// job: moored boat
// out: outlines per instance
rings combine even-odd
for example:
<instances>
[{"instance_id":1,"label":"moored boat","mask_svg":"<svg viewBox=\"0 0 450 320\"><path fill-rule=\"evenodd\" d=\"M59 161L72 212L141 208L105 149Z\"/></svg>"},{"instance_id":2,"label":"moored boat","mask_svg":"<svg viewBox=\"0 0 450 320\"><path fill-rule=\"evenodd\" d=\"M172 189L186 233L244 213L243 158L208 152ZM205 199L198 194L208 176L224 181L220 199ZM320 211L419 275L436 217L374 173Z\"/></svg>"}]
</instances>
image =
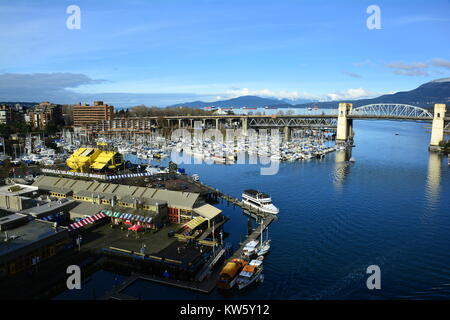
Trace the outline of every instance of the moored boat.
<instances>
[{"instance_id":1,"label":"moored boat","mask_svg":"<svg viewBox=\"0 0 450 320\"><path fill-rule=\"evenodd\" d=\"M230 289L235 285L237 278L237 277L242 269L247 265L247 261L246 261L242 259L233 259L229 262L228 262L220 272L218 281L217 282L217 287L223 289Z\"/></svg>"},{"instance_id":2,"label":"moored boat","mask_svg":"<svg viewBox=\"0 0 450 320\"><path fill-rule=\"evenodd\" d=\"M262 257L254 260L251 260L249 264L245 266L239 274L236 281L239 289L240 291L253 283L262 282L264 278L263 273L263 264Z\"/></svg>"},{"instance_id":3,"label":"moored boat","mask_svg":"<svg viewBox=\"0 0 450 320\"><path fill-rule=\"evenodd\" d=\"M243 192L242 196L242 200L244 204L248 205L257 209L263 212L274 214L278 214L279 210L277 207L272 204L272 201L270 196L264 193L252 189L248 189Z\"/></svg>"}]
</instances>

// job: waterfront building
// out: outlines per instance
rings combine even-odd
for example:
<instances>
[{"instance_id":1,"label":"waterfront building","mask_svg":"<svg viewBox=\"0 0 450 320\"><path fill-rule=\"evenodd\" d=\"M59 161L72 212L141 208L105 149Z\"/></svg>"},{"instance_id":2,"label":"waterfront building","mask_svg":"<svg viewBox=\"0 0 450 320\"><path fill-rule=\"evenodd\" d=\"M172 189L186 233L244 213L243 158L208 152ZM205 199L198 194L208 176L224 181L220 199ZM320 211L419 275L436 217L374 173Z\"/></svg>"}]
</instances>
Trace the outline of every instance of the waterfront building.
<instances>
[{"instance_id":1,"label":"waterfront building","mask_svg":"<svg viewBox=\"0 0 450 320\"><path fill-rule=\"evenodd\" d=\"M114 116L114 106L109 105L102 102L104 101L94 101L94 103L92 106L87 104L83 105L81 103L72 107L73 115L73 123L75 127L80 127L92 123L94 123L105 120L112 120Z\"/></svg>"},{"instance_id":2,"label":"waterfront building","mask_svg":"<svg viewBox=\"0 0 450 320\"><path fill-rule=\"evenodd\" d=\"M221 212L213 209L215 207L206 205L200 201L198 193L166 190L144 187L99 182L47 176L39 176L32 185L38 188L40 192L49 193L54 192L59 189L66 190L71 190L73 194L73 200L99 206L98 209L113 207L123 212L145 215L145 214L156 213L158 218L156 220L166 221L165 219L172 223L186 223L193 219L196 215L203 215L207 220L211 220Z\"/></svg>"},{"instance_id":3,"label":"waterfront building","mask_svg":"<svg viewBox=\"0 0 450 320\"><path fill-rule=\"evenodd\" d=\"M66 244L69 240L69 234L66 228L55 227L54 223L33 219L27 215L19 214L14 214L0 218L0 279L5 277L12 276L25 270L32 268L35 264L51 258L63 251Z\"/></svg>"}]
</instances>

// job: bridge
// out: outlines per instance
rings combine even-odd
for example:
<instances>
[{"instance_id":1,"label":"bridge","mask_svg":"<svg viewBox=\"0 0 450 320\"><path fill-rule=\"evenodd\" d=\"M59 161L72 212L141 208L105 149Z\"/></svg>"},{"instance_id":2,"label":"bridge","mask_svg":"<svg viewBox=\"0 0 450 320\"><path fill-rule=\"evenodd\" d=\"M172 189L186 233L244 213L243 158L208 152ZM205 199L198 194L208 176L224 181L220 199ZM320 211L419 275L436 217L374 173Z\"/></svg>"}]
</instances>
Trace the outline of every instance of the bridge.
<instances>
[{"instance_id":1,"label":"bridge","mask_svg":"<svg viewBox=\"0 0 450 320\"><path fill-rule=\"evenodd\" d=\"M430 149L439 149L439 143L444 140L444 135L450 132L450 117L446 117L446 104L435 104L433 113L423 108L406 104L388 103L371 104L353 108L351 103L339 103L338 109L331 113L295 115L215 115L150 117L120 118L104 121L88 126L87 131L102 133L149 133L158 128L184 128L191 129L196 128L213 129L241 128L246 135L249 128L259 129L280 128L284 130L286 138L288 137L292 128L336 129L336 142L341 143L351 140L353 136L353 120L387 120L410 121L421 121L432 122Z\"/></svg>"}]
</instances>

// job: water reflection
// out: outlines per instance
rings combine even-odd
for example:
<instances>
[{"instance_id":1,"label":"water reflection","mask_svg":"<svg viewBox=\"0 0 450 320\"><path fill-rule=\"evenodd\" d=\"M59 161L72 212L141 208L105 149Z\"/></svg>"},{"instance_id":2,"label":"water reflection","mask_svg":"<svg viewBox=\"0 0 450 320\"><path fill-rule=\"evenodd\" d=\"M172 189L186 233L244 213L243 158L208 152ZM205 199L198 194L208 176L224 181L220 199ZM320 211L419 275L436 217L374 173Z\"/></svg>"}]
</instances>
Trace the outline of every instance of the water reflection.
<instances>
[{"instance_id":1,"label":"water reflection","mask_svg":"<svg viewBox=\"0 0 450 320\"><path fill-rule=\"evenodd\" d=\"M439 198L441 179L441 166L442 158L440 153L434 152L429 152L428 168L427 173L426 195L428 203L431 208L435 208L438 202Z\"/></svg>"},{"instance_id":2,"label":"water reflection","mask_svg":"<svg viewBox=\"0 0 450 320\"><path fill-rule=\"evenodd\" d=\"M345 179L349 172L351 163L349 161L352 156L352 148L350 147L343 150L337 150L335 153L335 163L333 177L333 183L336 189L336 191L340 191L342 189Z\"/></svg>"}]
</instances>

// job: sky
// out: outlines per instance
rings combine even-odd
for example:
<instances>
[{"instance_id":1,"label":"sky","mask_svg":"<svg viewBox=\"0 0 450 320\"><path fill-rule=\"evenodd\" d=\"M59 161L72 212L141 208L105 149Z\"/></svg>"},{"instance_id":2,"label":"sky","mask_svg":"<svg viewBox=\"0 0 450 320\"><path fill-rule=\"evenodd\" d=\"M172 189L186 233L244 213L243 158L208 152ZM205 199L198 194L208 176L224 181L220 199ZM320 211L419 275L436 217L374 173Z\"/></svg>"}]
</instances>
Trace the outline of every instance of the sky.
<instances>
[{"instance_id":1,"label":"sky","mask_svg":"<svg viewBox=\"0 0 450 320\"><path fill-rule=\"evenodd\" d=\"M161 106L196 100L211 101L236 97L242 95L255 95L295 101L310 99L322 101L364 98L413 89L426 82L450 76L450 0L404 1L398 0L380 1L348 0L332 1L310 0L116 0L41 0L0 0L0 101L51 101L57 103L88 103L98 99L119 107L141 104ZM380 29L369 29L366 22L373 14L366 11L371 4L380 7ZM67 20L72 21L72 11L66 12L70 4L80 7L80 29L67 28Z\"/></svg>"}]
</instances>

